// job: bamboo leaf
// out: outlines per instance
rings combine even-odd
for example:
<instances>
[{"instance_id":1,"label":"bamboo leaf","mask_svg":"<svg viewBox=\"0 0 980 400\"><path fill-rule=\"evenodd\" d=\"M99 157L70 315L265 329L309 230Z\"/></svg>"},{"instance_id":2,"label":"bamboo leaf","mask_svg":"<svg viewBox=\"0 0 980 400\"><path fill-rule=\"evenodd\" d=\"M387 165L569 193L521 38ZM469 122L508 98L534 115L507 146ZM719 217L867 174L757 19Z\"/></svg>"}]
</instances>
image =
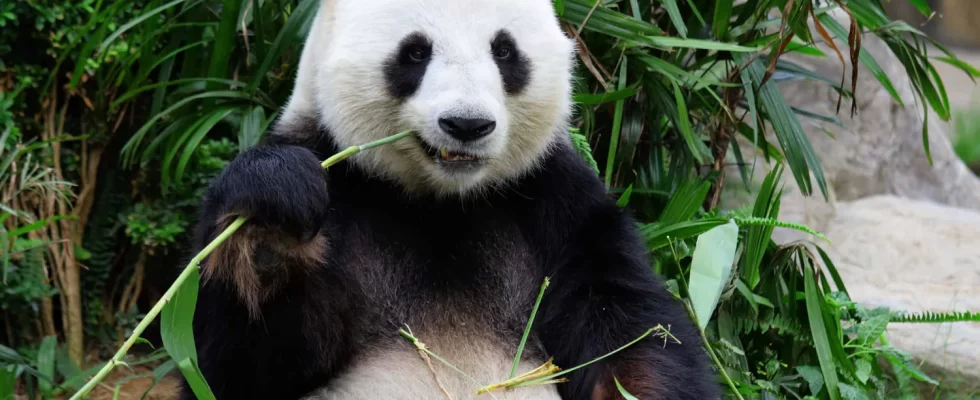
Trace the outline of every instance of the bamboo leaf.
<instances>
[{"instance_id":1,"label":"bamboo leaf","mask_svg":"<svg viewBox=\"0 0 980 400\"><path fill-rule=\"evenodd\" d=\"M621 131L625 99L616 100L611 137L609 141L609 148L607 158L607 163L605 169L605 182L607 189L611 186L617 158L617 150ZM618 90L624 89L627 75L627 64L625 58L620 69L618 83Z\"/></svg>"},{"instance_id":2,"label":"bamboo leaf","mask_svg":"<svg viewBox=\"0 0 980 400\"><path fill-rule=\"evenodd\" d=\"M227 85L231 87L241 88L247 85L239 81L215 78L187 78L183 79L171 80L156 83L132 89L121 96L110 105L114 109L123 103L132 99L144 92L151 90L173 86L195 83L217 83Z\"/></svg>"},{"instance_id":3,"label":"bamboo leaf","mask_svg":"<svg viewBox=\"0 0 980 400\"><path fill-rule=\"evenodd\" d=\"M729 30L729 25L732 14L734 0L716 0L715 5L715 10L712 27L712 30L715 36L720 39L726 39L730 33Z\"/></svg>"},{"instance_id":4,"label":"bamboo leaf","mask_svg":"<svg viewBox=\"0 0 980 400\"><path fill-rule=\"evenodd\" d=\"M618 379L614 377L614 381L619 392L624 398L626 400L638 400L638 398L637 398L628 392L621 384Z\"/></svg>"},{"instance_id":5,"label":"bamboo leaf","mask_svg":"<svg viewBox=\"0 0 980 400\"><path fill-rule=\"evenodd\" d=\"M939 382L929 376L919 368L917 364L913 358L904 352L888 346L883 346L881 349L882 353L888 358L891 363L908 374L914 379L934 385L939 385Z\"/></svg>"},{"instance_id":6,"label":"bamboo leaf","mask_svg":"<svg viewBox=\"0 0 980 400\"><path fill-rule=\"evenodd\" d=\"M908 0L923 16L930 17L932 16L933 12L931 8L928 4L926 0Z\"/></svg>"},{"instance_id":7,"label":"bamboo leaf","mask_svg":"<svg viewBox=\"0 0 980 400\"><path fill-rule=\"evenodd\" d=\"M161 338L167 351L174 360L182 360L177 363L180 370L198 399L208 399L212 400L215 398L198 367L196 348L193 332L193 321L200 282L200 274L195 267L188 277L164 306L161 312Z\"/></svg>"},{"instance_id":8,"label":"bamboo leaf","mask_svg":"<svg viewBox=\"0 0 980 400\"><path fill-rule=\"evenodd\" d=\"M573 97L573 101L580 104L587 105L598 105L623 100L636 94L636 90L639 83L635 83L630 86L599 94L575 94Z\"/></svg>"},{"instance_id":9,"label":"bamboo leaf","mask_svg":"<svg viewBox=\"0 0 980 400\"><path fill-rule=\"evenodd\" d=\"M123 157L135 158L135 152L144 137L154 125L158 121L179 109L195 101L203 99L217 99L253 101L254 97L244 92L234 91L212 91L193 95L180 100L163 111L153 116L127 141L122 150Z\"/></svg>"},{"instance_id":10,"label":"bamboo leaf","mask_svg":"<svg viewBox=\"0 0 980 400\"><path fill-rule=\"evenodd\" d=\"M52 383L55 378L55 356L57 341L57 336L46 336L41 342L37 356L37 371L52 380L41 379L38 383L42 393L50 393L53 387Z\"/></svg>"},{"instance_id":11,"label":"bamboo leaf","mask_svg":"<svg viewBox=\"0 0 980 400\"><path fill-rule=\"evenodd\" d=\"M264 133L266 124L265 109L260 106L255 106L250 109L246 109L244 113L238 142L239 144L239 151L243 152L259 143L260 140Z\"/></svg>"},{"instance_id":12,"label":"bamboo leaf","mask_svg":"<svg viewBox=\"0 0 980 400\"><path fill-rule=\"evenodd\" d=\"M220 20L217 31L214 38L214 44L211 54L207 77L218 78L224 76L229 67L228 60L232 53L236 39L238 28L237 24L243 2L242 0L224 0L220 14ZM209 84L209 90L217 89L213 84Z\"/></svg>"},{"instance_id":13,"label":"bamboo leaf","mask_svg":"<svg viewBox=\"0 0 980 400\"><path fill-rule=\"evenodd\" d=\"M819 368L811 366L800 366L796 368L807 383L812 394L819 394L824 385L823 375Z\"/></svg>"},{"instance_id":14,"label":"bamboo leaf","mask_svg":"<svg viewBox=\"0 0 980 400\"><path fill-rule=\"evenodd\" d=\"M699 146L697 142L700 141L695 136L688 113L687 103L679 86L675 83L671 82L674 94L674 99L676 103L678 117L676 121L678 126L676 127L682 135L697 163L704 164L705 162L704 154L702 150L703 145Z\"/></svg>"},{"instance_id":15,"label":"bamboo leaf","mask_svg":"<svg viewBox=\"0 0 980 400\"><path fill-rule=\"evenodd\" d=\"M647 244L648 249L651 251L667 246L671 241L681 240L693 237L728 222L728 219L717 218L683 222L662 227L652 224L642 225L640 230Z\"/></svg>"},{"instance_id":16,"label":"bamboo leaf","mask_svg":"<svg viewBox=\"0 0 980 400\"><path fill-rule=\"evenodd\" d=\"M822 169L812 146L795 114L775 85L763 85L758 91L759 99L773 126L774 131L800 189L804 195L811 195L813 191L813 185L810 174L812 172L825 199L828 195L826 180ZM743 79L753 82L761 82L765 72L759 59L753 59L741 73ZM747 56L736 54L735 59L741 63L747 60Z\"/></svg>"},{"instance_id":17,"label":"bamboo leaf","mask_svg":"<svg viewBox=\"0 0 980 400\"><path fill-rule=\"evenodd\" d=\"M209 133L214 126L232 112L235 108L230 107L226 108L220 108L205 116L196 130L190 137L190 139L184 147L173 179L180 183L184 171L191 157L204 137Z\"/></svg>"},{"instance_id":18,"label":"bamboo leaf","mask_svg":"<svg viewBox=\"0 0 980 400\"><path fill-rule=\"evenodd\" d=\"M195 360L190 358L186 358L178 363L178 367L187 381L197 399L202 400L215 400L215 397L207 383Z\"/></svg>"},{"instance_id":19,"label":"bamboo leaf","mask_svg":"<svg viewBox=\"0 0 980 400\"><path fill-rule=\"evenodd\" d=\"M296 42L302 42L303 38L298 35L307 28L312 22L313 18L316 14L317 7L320 1L316 0L302 0L289 16L288 20L282 28L274 41L267 50L267 53L262 63L256 71L253 79L246 90L253 93L258 87L262 80L266 79L266 74L272 66L276 59L280 57L288 44Z\"/></svg>"},{"instance_id":20,"label":"bamboo leaf","mask_svg":"<svg viewBox=\"0 0 980 400\"><path fill-rule=\"evenodd\" d=\"M627 206L631 197L633 189L633 185L629 185L622 194L619 198L616 203L618 207L622 208Z\"/></svg>"},{"instance_id":21,"label":"bamboo leaf","mask_svg":"<svg viewBox=\"0 0 980 400\"><path fill-rule=\"evenodd\" d=\"M186 1L187 0L175 0L146 12L134 19L121 26L117 29L104 40L99 47L99 52L104 52L107 47L120 36L134 27L147 20L177 5Z\"/></svg>"},{"instance_id":22,"label":"bamboo leaf","mask_svg":"<svg viewBox=\"0 0 980 400\"><path fill-rule=\"evenodd\" d=\"M943 62L958 68L962 70L967 73L969 77L973 78L980 77L980 70L973 66L957 58L949 57L934 57L933 59Z\"/></svg>"},{"instance_id":23,"label":"bamboo leaf","mask_svg":"<svg viewBox=\"0 0 980 400\"><path fill-rule=\"evenodd\" d=\"M742 275L749 289L755 289L761 278L760 269L763 258L775 226L761 225L751 225L747 230L745 242L746 251L742 266ZM780 164L776 164L775 168L767 175L758 193L751 216L758 218L774 218L778 216L782 192L777 186L781 180L782 168Z\"/></svg>"},{"instance_id":24,"label":"bamboo leaf","mask_svg":"<svg viewBox=\"0 0 980 400\"><path fill-rule=\"evenodd\" d=\"M679 8L676 0L662 0L664 6L673 25L681 37L686 38L687 36L687 28Z\"/></svg>"},{"instance_id":25,"label":"bamboo leaf","mask_svg":"<svg viewBox=\"0 0 980 400\"><path fill-rule=\"evenodd\" d=\"M831 400L840 400L838 385L838 379L834 357L831 351L830 343L824 321L822 302L824 301L822 295L817 286L812 266L804 264L804 278L807 315L810 324L810 328L822 373Z\"/></svg>"},{"instance_id":26,"label":"bamboo leaf","mask_svg":"<svg viewBox=\"0 0 980 400\"><path fill-rule=\"evenodd\" d=\"M16 390L18 377L18 365L0 364L0 399L15 399L17 394Z\"/></svg>"},{"instance_id":27,"label":"bamboo leaf","mask_svg":"<svg viewBox=\"0 0 980 400\"><path fill-rule=\"evenodd\" d=\"M716 307L722 291L729 279L733 265L738 237L738 226L734 220L730 220L727 224L715 227L699 236L692 258L689 285L690 300L701 329L705 329Z\"/></svg>"},{"instance_id":28,"label":"bamboo leaf","mask_svg":"<svg viewBox=\"0 0 980 400\"><path fill-rule=\"evenodd\" d=\"M671 195L670 199L661 214L657 222L663 225L668 225L680 223L691 219L700 211L711 186L710 181L692 180L686 182L673 193Z\"/></svg>"},{"instance_id":29,"label":"bamboo leaf","mask_svg":"<svg viewBox=\"0 0 980 400\"><path fill-rule=\"evenodd\" d=\"M837 289L839 291L846 295L850 296L842 279L836 267L830 258L824 250L818 246L817 250L824 264L825 269L830 273Z\"/></svg>"},{"instance_id":30,"label":"bamboo leaf","mask_svg":"<svg viewBox=\"0 0 980 400\"><path fill-rule=\"evenodd\" d=\"M650 37L649 40L652 45L665 48L684 48L708 50L724 51L740 53L752 53L760 50L762 48L715 41L694 39L659 36L660 37Z\"/></svg>"}]
</instances>

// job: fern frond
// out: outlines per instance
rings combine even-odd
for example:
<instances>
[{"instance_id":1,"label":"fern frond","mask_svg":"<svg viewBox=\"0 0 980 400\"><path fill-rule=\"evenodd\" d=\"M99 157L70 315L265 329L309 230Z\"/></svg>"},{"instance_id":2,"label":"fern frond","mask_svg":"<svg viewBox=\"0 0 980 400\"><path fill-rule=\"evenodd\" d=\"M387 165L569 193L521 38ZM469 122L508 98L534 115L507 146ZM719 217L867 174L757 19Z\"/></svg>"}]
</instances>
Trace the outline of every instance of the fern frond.
<instances>
[{"instance_id":1,"label":"fern frond","mask_svg":"<svg viewBox=\"0 0 980 400\"><path fill-rule=\"evenodd\" d=\"M768 322L771 328L776 330L780 334L788 334L800 337L806 336L807 334L804 330L802 325L800 322L781 315L777 315Z\"/></svg>"},{"instance_id":2,"label":"fern frond","mask_svg":"<svg viewBox=\"0 0 980 400\"><path fill-rule=\"evenodd\" d=\"M959 322L980 322L980 312L933 312L925 311L927 312L909 313L893 313L890 322L895 323L936 323Z\"/></svg>"},{"instance_id":3,"label":"fern frond","mask_svg":"<svg viewBox=\"0 0 980 400\"><path fill-rule=\"evenodd\" d=\"M755 331L760 330L760 322L756 319L745 316L733 315L732 321L734 330L736 335L744 335Z\"/></svg>"},{"instance_id":4,"label":"fern frond","mask_svg":"<svg viewBox=\"0 0 980 400\"><path fill-rule=\"evenodd\" d=\"M598 175L600 172L599 167L592 154L592 150L588 141L587 137L579 133L574 129L570 130L570 135L573 144L576 150L579 154L590 166Z\"/></svg>"},{"instance_id":5,"label":"fern frond","mask_svg":"<svg viewBox=\"0 0 980 400\"><path fill-rule=\"evenodd\" d=\"M797 230L810 234L826 241L829 243L829 239L822 234L805 225L791 222L780 221L772 218L746 217L734 217L735 220L738 225L743 226L766 225L764 226L787 228Z\"/></svg>"}]
</instances>

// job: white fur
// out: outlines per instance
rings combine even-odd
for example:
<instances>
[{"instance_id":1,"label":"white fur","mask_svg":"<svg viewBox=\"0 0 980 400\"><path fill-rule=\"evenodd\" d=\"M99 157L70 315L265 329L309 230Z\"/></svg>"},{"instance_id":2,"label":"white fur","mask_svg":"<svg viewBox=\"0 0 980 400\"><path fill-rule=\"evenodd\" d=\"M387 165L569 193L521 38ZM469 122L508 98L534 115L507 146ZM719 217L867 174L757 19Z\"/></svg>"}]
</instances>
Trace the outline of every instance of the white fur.
<instances>
[{"instance_id":1,"label":"white fur","mask_svg":"<svg viewBox=\"0 0 980 400\"><path fill-rule=\"evenodd\" d=\"M560 400L555 383L498 390L477 395L476 391L485 386L506 381L513 362L513 355L504 354L492 341L483 341L476 337L452 338L430 342L424 335L420 338L436 354L466 374L465 376L435 358L429 357L432 366L406 341L398 337L398 342L357 358L351 367L327 386L316 390L302 400L359 400L374 399L397 400L446 400L445 389L453 400ZM521 361L515 376L526 373L543 364L547 360L531 359Z\"/></svg>"},{"instance_id":2,"label":"white fur","mask_svg":"<svg viewBox=\"0 0 980 400\"><path fill-rule=\"evenodd\" d=\"M282 116L283 134L289 134L289 125L315 116L342 147L366 143L405 130L415 130L429 145L480 155L487 163L473 173L449 172L433 162L412 138L356 155L354 161L371 173L395 179L408 191L427 191L445 195L473 193L520 176L536 165L563 131L571 110L571 78L574 59L574 42L563 33L554 14L551 0L323 0L304 48L294 92ZM433 55L418 91L403 102L390 97L385 91L384 62L396 50L400 39L416 31L424 32L433 42ZM531 60L530 82L521 95L508 96L489 47L495 33L501 29L509 30L521 52ZM489 117L498 123L493 133L477 141L465 144L455 140L440 130L437 119L448 114L472 117Z\"/></svg>"}]
</instances>

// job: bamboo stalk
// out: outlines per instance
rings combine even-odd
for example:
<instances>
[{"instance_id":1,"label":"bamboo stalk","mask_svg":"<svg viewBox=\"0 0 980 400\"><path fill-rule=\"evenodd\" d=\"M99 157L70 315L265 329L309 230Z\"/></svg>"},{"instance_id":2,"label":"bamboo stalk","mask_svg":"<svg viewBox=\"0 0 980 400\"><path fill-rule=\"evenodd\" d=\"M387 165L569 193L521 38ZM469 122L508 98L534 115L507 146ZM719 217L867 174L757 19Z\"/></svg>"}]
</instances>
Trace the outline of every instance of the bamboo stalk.
<instances>
[{"instance_id":1,"label":"bamboo stalk","mask_svg":"<svg viewBox=\"0 0 980 400\"><path fill-rule=\"evenodd\" d=\"M545 291L550 283L550 279L546 276L540 288L535 303L533 307L527 324L526 325L524 333L520 342L509 374L508 379L514 378L520 361L536 315Z\"/></svg>"},{"instance_id":2,"label":"bamboo stalk","mask_svg":"<svg viewBox=\"0 0 980 400\"><path fill-rule=\"evenodd\" d=\"M159 314L184 282L199 266L200 262L233 234L246 222L247 218L239 217L192 259L170 287L161 298L151 309L136 327L131 335L116 353L98 372L90 381L71 397L71 400L80 399L87 394L118 365L123 364L122 359L139 338L142 333ZM411 135L414 131L406 131L382 139L358 146L351 146L320 163L323 168L327 168L359 152L391 143Z\"/></svg>"}]
</instances>

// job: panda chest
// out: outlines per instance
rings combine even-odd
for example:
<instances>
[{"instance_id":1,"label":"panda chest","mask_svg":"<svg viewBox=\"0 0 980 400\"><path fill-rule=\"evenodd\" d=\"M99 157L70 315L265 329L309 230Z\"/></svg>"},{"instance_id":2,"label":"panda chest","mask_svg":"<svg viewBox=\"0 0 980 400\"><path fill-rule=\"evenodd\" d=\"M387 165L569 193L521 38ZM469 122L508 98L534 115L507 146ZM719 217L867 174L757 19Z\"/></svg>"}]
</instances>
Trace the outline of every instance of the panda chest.
<instances>
[{"instance_id":1,"label":"panda chest","mask_svg":"<svg viewBox=\"0 0 980 400\"><path fill-rule=\"evenodd\" d=\"M517 226L503 219L458 226L454 232L439 232L432 228L392 224L391 220L373 226L369 218L352 224L346 229L338 269L342 264L349 281L351 334L356 353L345 370L309 399L321 400L386 399L405 400L450 398L457 399L479 399L492 397L475 394L481 387L506 380L524 328L545 273ZM493 397L503 400L559 399L554 386L540 385L513 391L495 393ZM531 335L518 366L518 374L530 371L547 361L546 355L537 338ZM452 367L434 359L425 360L406 338L398 334L399 330L412 335Z\"/></svg>"},{"instance_id":2,"label":"panda chest","mask_svg":"<svg viewBox=\"0 0 980 400\"><path fill-rule=\"evenodd\" d=\"M363 308L363 312L385 319L393 319L402 324L413 323L417 325L440 322L484 325L488 328L509 328L513 323L525 320L544 276L543 271L528 240L524 236L517 222L506 216L486 216L458 215L454 218L415 215L410 218L380 213L371 215L353 215L340 237L337 264L347 278L353 304Z\"/></svg>"}]
</instances>

